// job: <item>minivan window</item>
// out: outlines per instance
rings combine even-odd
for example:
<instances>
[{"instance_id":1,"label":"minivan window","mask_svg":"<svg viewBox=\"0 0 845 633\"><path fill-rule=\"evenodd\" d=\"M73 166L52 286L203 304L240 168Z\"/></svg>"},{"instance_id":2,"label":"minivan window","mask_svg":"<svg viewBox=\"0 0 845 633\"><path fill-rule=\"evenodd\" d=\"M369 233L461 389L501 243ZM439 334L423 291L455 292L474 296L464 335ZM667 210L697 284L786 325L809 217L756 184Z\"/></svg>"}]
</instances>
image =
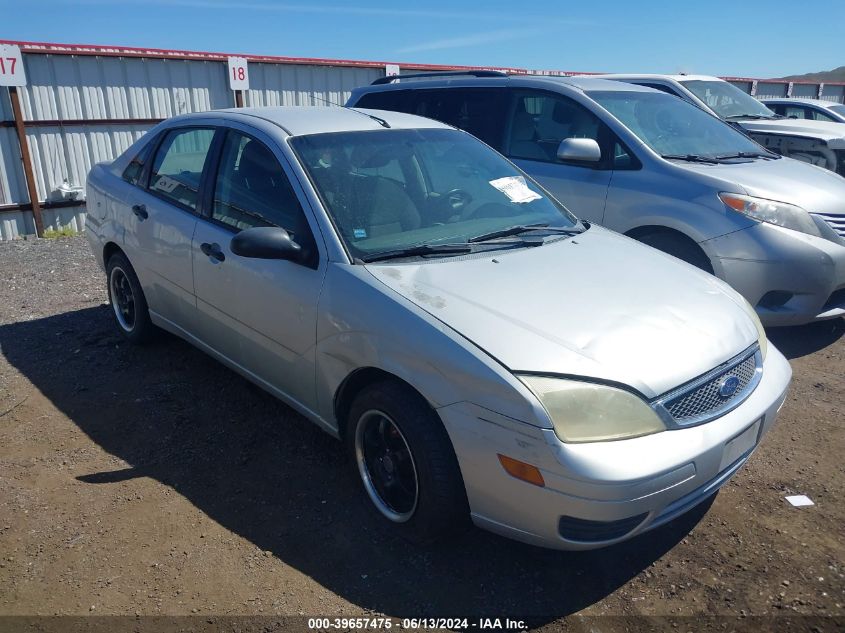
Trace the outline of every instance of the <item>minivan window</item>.
<instances>
[{"instance_id":1,"label":"minivan window","mask_svg":"<svg viewBox=\"0 0 845 633\"><path fill-rule=\"evenodd\" d=\"M294 137L290 142L351 254L360 257L423 245L467 243L471 238L516 225L535 224L569 228L578 227L578 220L502 156L466 133L448 129L392 129L372 131L327 133ZM402 172L402 180L376 170L395 163Z\"/></svg>"},{"instance_id":2,"label":"minivan window","mask_svg":"<svg viewBox=\"0 0 845 633\"><path fill-rule=\"evenodd\" d=\"M768 119L776 116L770 109L753 97L730 83L723 81L689 80L680 82L699 99L706 104L719 116L724 119L739 118L759 118Z\"/></svg>"},{"instance_id":3,"label":"minivan window","mask_svg":"<svg viewBox=\"0 0 845 633\"><path fill-rule=\"evenodd\" d=\"M150 191L192 210L197 210L198 190L203 169L214 134L214 129L198 128L190 129L178 129L168 132L158 148L153 162L149 186Z\"/></svg>"},{"instance_id":4,"label":"minivan window","mask_svg":"<svg viewBox=\"0 0 845 633\"><path fill-rule=\"evenodd\" d=\"M740 152L757 154L765 151L762 147L730 126L690 103L663 93L628 91L591 91L587 94L608 111L652 149L660 155L683 156L716 157L726 155L735 155Z\"/></svg>"},{"instance_id":5,"label":"minivan window","mask_svg":"<svg viewBox=\"0 0 845 633\"><path fill-rule=\"evenodd\" d=\"M583 106L564 96L551 93L531 92L515 94L515 105L511 121L508 154L511 158L552 162L557 162L557 150L562 140L569 138L587 138L596 140L600 146L604 145L602 137L603 125L597 117Z\"/></svg>"},{"instance_id":6,"label":"minivan window","mask_svg":"<svg viewBox=\"0 0 845 633\"><path fill-rule=\"evenodd\" d=\"M444 90L436 89L422 89L403 91L389 90L365 94L356 102L356 107L381 109L399 111L434 119L467 131L494 148L501 149L507 104L507 95L504 90L493 88L452 88Z\"/></svg>"}]
</instances>

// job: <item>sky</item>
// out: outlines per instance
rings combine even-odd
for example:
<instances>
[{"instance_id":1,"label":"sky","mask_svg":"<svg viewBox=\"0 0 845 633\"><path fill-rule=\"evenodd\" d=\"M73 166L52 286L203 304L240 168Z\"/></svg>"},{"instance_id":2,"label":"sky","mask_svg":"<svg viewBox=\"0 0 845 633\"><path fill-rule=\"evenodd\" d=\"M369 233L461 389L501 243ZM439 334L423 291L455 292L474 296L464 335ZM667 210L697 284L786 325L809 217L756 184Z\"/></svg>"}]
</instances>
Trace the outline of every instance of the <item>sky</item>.
<instances>
[{"instance_id":1,"label":"sky","mask_svg":"<svg viewBox=\"0 0 845 633\"><path fill-rule=\"evenodd\" d=\"M0 0L0 39L68 43L103 44L219 52L398 62L488 66L567 71L689 73L768 78L831 69L845 64L845 1L828 2L808 11L791 1L771 0L765 1L651 2L647 0L553 1L537 0L528 3L494 0L477 3L441 0L414 3L380 0L362 0L352 3L297 0L73 0Z\"/></svg>"}]
</instances>

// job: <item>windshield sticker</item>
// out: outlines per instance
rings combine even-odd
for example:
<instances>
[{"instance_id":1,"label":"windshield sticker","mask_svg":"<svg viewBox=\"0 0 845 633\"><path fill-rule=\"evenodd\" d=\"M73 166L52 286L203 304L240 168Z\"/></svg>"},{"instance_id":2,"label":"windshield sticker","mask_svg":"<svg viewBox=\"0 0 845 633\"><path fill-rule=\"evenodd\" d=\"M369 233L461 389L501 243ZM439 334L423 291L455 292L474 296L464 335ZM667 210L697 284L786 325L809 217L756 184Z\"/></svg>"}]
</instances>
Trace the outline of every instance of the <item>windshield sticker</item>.
<instances>
[{"instance_id":1,"label":"windshield sticker","mask_svg":"<svg viewBox=\"0 0 845 633\"><path fill-rule=\"evenodd\" d=\"M507 196L511 202L518 203L526 203L543 198L539 194L531 190L527 185L524 177L520 176L511 176L489 181L489 184L496 188Z\"/></svg>"},{"instance_id":2,"label":"windshield sticker","mask_svg":"<svg viewBox=\"0 0 845 633\"><path fill-rule=\"evenodd\" d=\"M356 228L354 229L353 230L353 237L356 239L363 239L367 237L367 233L365 229L361 228Z\"/></svg>"}]
</instances>

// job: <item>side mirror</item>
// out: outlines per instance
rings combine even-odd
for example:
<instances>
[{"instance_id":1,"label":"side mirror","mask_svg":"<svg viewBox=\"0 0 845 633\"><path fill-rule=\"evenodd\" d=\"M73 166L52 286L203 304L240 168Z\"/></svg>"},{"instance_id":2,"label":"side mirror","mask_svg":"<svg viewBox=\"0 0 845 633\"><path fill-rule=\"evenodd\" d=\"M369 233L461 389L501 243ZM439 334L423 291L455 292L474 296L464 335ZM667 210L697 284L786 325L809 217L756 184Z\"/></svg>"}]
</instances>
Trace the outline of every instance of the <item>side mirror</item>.
<instances>
[{"instance_id":1,"label":"side mirror","mask_svg":"<svg viewBox=\"0 0 845 633\"><path fill-rule=\"evenodd\" d=\"M557 151L557 159L564 162L595 163L601 160L601 150L598 144L594 139L584 138L568 138L562 140Z\"/></svg>"},{"instance_id":2,"label":"side mirror","mask_svg":"<svg viewBox=\"0 0 845 633\"><path fill-rule=\"evenodd\" d=\"M273 259L297 261L302 257L302 248L291 239L290 235L285 229L277 227L254 227L242 231L233 237L230 244L230 249L233 254L243 257L262 259Z\"/></svg>"}]
</instances>

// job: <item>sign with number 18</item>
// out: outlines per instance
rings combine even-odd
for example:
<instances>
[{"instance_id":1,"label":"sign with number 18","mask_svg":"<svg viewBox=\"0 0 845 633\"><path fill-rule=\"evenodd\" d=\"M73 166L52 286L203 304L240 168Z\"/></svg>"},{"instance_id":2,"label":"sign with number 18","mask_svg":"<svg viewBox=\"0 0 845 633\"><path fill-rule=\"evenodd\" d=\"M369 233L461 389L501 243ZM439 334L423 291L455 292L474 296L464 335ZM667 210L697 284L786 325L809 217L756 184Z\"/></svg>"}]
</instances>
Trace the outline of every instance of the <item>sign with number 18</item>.
<instances>
[{"instance_id":1,"label":"sign with number 18","mask_svg":"<svg viewBox=\"0 0 845 633\"><path fill-rule=\"evenodd\" d=\"M229 85L231 90L249 90L249 85L248 65L246 58L240 57L229 57L228 60Z\"/></svg>"}]
</instances>

